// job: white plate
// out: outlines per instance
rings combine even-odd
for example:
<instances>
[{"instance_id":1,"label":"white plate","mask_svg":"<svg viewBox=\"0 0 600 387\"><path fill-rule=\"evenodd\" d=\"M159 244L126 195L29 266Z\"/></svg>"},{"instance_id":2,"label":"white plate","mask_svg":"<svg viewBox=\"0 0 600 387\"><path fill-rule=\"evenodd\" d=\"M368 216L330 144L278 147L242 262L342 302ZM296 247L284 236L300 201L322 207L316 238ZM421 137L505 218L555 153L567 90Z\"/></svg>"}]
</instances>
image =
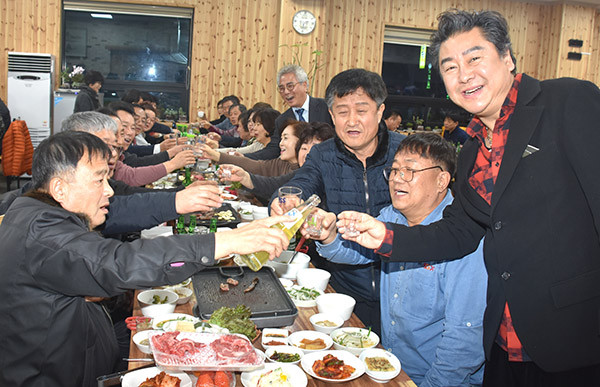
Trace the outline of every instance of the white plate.
<instances>
[{"instance_id":1,"label":"white plate","mask_svg":"<svg viewBox=\"0 0 600 387\"><path fill-rule=\"evenodd\" d=\"M321 352L326 350L330 348L333 344L332 338L328 335L320 332L309 330L293 332L288 338L288 344L296 347L301 349L305 354L316 352ZM311 340L322 339L325 344L325 348L322 349L312 350L303 349L299 347L300 342L305 338Z\"/></svg>"},{"instance_id":2,"label":"white plate","mask_svg":"<svg viewBox=\"0 0 600 387\"><path fill-rule=\"evenodd\" d=\"M142 369L125 374L121 382L122 387L138 387L140 384L148 379L157 375L162 371L158 368L154 367ZM190 378L186 373L166 372L169 375L173 376L178 377L181 381L180 387L193 387L192 382Z\"/></svg>"},{"instance_id":3,"label":"white plate","mask_svg":"<svg viewBox=\"0 0 600 387\"><path fill-rule=\"evenodd\" d=\"M262 338L261 343L263 348L267 349L271 347L276 347L287 346L288 341L289 331L285 329L268 328L264 328L262 332ZM272 341L279 342L284 343L280 345L268 345L267 343ZM271 336L273 335L281 335L284 337Z\"/></svg>"},{"instance_id":4,"label":"white plate","mask_svg":"<svg viewBox=\"0 0 600 387\"><path fill-rule=\"evenodd\" d=\"M360 354L359 359L364 362L367 357L383 357L387 359L394 368L394 371L370 371L365 362L365 370L368 376L373 380L379 383L385 383L399 375L401 369L401 365L399 359L392 353L380 348L372 348L364 351Z\"/></svg>"},{"instance_id":5,"label":"white plate","mask_svg":"<svg viewBox=\"0 0 600 387\"><path fill-rule=\"evenodd\" d=\"M351 353L346 351L334 350L329 351L322 351L306 354L305 354L301 360L301 365L305 372L315 378L328 382L337 383L346 382L358 378L365 372L365 367L364 363ZM348 378L342 379L329 379L316 375L312 368L315 361L323 359L327 354L331 354L346 364L355 368L355 371Z\"/></svg>"},{"instance_id":6,"label":"white plate","mask_svg":"<svg viewBox=\"0 0 600 387\"><path fill-rule=\"evenodd\" d=\"M169 331L169 329L164 329L164 322L159 328L159 324L168 320L172 320L189 321L195 323L202 321L198 318L187 314L179 313L170 313L172 314L167 314L157 317L153 319L152 328L155 330L165 330ZM172 324L175 325L177 324Z\"/></svg>"},{"instance_id":7,"label":"white plate","mask_svg":"<svg viewBox=\"0 0 600 387\"><path fill-rule=\"evenodd\" d=\"M244 387L256 387L256 382L252 379L274 369L281 368L283 372L289 377L288 380L293 387L303 387L307 386L308 381L305 373L296 365L275 363L266 363L264 368L250 372L243 372L241 375L241 382Z\"/></svg>"}]
</instances>

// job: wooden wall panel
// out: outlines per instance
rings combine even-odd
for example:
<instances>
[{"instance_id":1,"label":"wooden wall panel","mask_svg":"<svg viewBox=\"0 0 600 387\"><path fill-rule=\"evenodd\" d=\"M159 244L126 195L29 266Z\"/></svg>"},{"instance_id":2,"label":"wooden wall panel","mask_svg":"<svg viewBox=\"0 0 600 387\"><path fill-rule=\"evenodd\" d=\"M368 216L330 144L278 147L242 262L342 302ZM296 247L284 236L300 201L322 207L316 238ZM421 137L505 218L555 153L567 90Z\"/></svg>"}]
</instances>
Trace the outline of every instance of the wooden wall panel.
<instances>
[{"instance_id":1,"label":"wooden wall panel","mask_svg":"<svg viewBox=\"0 0 600 387\"><path fill-rule=\"evenodd\" d=\"M303 66L308 67L312 50L322 50L321 60L324 65L314 80L314 96L323 96L330 78L341 70L353 67L363 67L380 73L382 64L383 34L386 25L402 26L433 30L437 24L436 16L444 10L453 7L465 9L494 9L504 14L508 20L519 70L542 79L568 75L588 79L600 85L600 11L591 7L555 5L498 0L273 0L266 2L258 0L129 0L127 2L194 8L190 109L194 115L196 109L203 109L214 117L216 101L226 94L238 94L247 106L261 100L270 103L280 110L285 108L276 90L276 73L278 68L292 60L290 50L283 45L303 44ZM61 0L0 0L0 41L5 51L0 57L0 97L6 99L7 51L52 53L60 60ZM292 14L301 9L309 9L317 18L317 26L312 34L306 36L298 35L291 27ZM566 60L566 41L580 33L585 43L582 51L592 53L577 64Z\"/></svg>"},{"instance_id":2,"label":"wooden wall panel","mask_svg":"<svg viewBox=\"0 0 600 387\"><path fill-rule=\"evenodd\" d=\"M559 44L559 55L560 61L558 69L558 75L579 78L586 78L589 64L591 59L590 55L583 55L581 61L570 60L566 60L568 52L585 52L589 53L591 48L592 31L594 24L594 20L595 14L590 12L586 8L579 6L563 6L563 12L561 34L561 38ZM568 39L578 39L583 40L583 46L580 48L572 48L568 46Z\"/></svg>"},{"instance_id":3,"label":"wooden wall panel","mask_svg":"<svg viewBox=\"0 0 600 387\"><path fill-rule=\"evenodd\" d=\"M590 51L591 55L589 61L587 79L595 80L596 84L600 86L600 10L595 12L594 19L594 23L592 29L592 33L590 45Z\"/></svg>"}]
</instances>

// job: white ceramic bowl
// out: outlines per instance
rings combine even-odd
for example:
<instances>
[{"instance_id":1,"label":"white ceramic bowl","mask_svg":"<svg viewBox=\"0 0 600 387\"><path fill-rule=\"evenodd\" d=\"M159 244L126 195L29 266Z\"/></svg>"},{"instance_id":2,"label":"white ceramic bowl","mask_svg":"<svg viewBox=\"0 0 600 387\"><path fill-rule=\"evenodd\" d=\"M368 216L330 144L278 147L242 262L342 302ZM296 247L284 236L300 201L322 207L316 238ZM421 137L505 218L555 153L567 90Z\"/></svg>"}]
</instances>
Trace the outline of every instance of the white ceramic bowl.
<instances>
[{"instance_id":1,"label":"white ceramic bowl","mask_svg":"<svg viewBox=\"0 0 600 387\"><path fill-rule=\"evenodd\" d=\"M329 280L331 276L331 274L325 270L320 269L316 268L304 268L306 269L299 270L296 277L298 285L309 288L313 288L321 291L325 291Z\"/></svg>"},{"instance_id":2,"label":"white ceramic bowl","mask_svg":"<svg viewBox=\"0 0 600 387\"><path fill-rule=\"evenodd\" d=\"M303 354L303 350L294 346L277 346L268 348L265 352L267 359L271 362L285 364L295 364L299 363L302 358ZM299 360L292 362L283 362L271 359L271 356L276 352L280 353L293 354L299 354Z\"/></svg>"},{"instance_id":3,"label":"white ceramic bowl","mask_svg":"<svg viewBox=\"0 0 600 387\"><path fill-rule=\"evenodd\" d=\"M154 317L174 312L178 298L177 294L170 290L162 289L152 289L140 292L137 297L141 307L142 314L147 317ZM153 304L153 298L156 294L162 300L167 296L167 302L162 304Z\"/></svg>"},{"instance_id":4,"label":"white ceramic bowl","mask_svg":"<svg viewBox=\"0 0 600 387\"><path fill-rule=\"evenodd\" d=\"M356 303L355 299L347 295L339 293L327 293L317 297L316 302L319 313L329 313L341 316L346 322L351 316Z\"/></svg>"},{"instance_id":5,"label":"white ceramic bowl","mask_svg":"<svg viewBox=\"0 0 600 387\"><path fill-rule=\"evenodd\" d=\"M277 275L279 277L295 280L299 271L303 269L308 268L310 260L310 256L306 254L299 252L297 253L292 262L293 263L287 264L287 263L292 257L295 252L293 251L283 251L281 255L274 259L267 262L266 265L274 268Z\"/></svg>"},{"instance_id":6,"label":"white ceramic bowl","mask_svg":"<svg viewBox=\"0 0 600 387\"><path fill-rule=\"evenodd\" d=\"M179 298L178 297L177 303L178 305L187 303L190 300L193 293L193 290L189 288L185 287L175 287L170 289L169 289L177 294Z\"/></svg>"},{"instance_id":7,"label":"white ceramic bowl","mask_svg":"<svg viewBox=\"0 0 600 387\"><path fill-rule=\"evenodd\" d=\"M291 280L283 278L279 278L279 282L280 281L282 285L286 290L292 287L293 286L293 282Z\"/></svg>"},{"instance_id":8,"label":"white ceramic bowl","mask_svg":"<svg viewBox=\"0 0 600 387\"><path fill-rule=\"evenodd\" d=\"M312 315L309 319L313 327L316 331L324 333L329 334L333 331L341 327L344 323L344 319L340 316L335 314L329 313L318 313ZM335 324L334 326L326 326L318 323L324 321L328 321Z\"/></svg>"},{"instance_id":9,"label":"white ceramic bowl","mask_svg":"<svg viewBox=\"0 0 600 387\"><path fill-rule=\"evenodd\" d=\"M239 210L240 217L242 221L247 222L254 220L252 209L244 208Z\"/></svg>"},{"instance_id":10,"label":"white ceramic bowl","mask_svg":"<svg viewBox=\"0 0 600 387\"><path fill-rule=\"evenodd\" d=\"M253 210L253 216L255 220L266 218L269 216L267 207L262 207L254 206L252 212Z\"/></svg>"},{"instance_id":11,"label":"white ceramic bowl","mask_svg":"<svg viewBox=\"0 0 600 387\"><path fill-rule=\"evenodd\" d=\"M333 344L333 340L330 336L320 332L306 330L304 331L298 331L293 333L288 337L288 341L289 345L296 347L302 350L306 354L326 350L330 348ZM322 339L325 345L325 348L310 350L312 349L306 349L300 348L300 344L303 339L314 340L318 339Z\"/></svg>"},{"instance_id":12,"label":"white ceramic bowl","mask_svg":"<svg viewBox=\"0 0 600 387\"><path fill-rule=\"evenodd\" d=\"M365 363L365 367L367 375L374 381L380 383L386 383L393 379L400 373L401 369L401 364L398 358L392 353L380 348L373 348L371 349L366 349L360 354L359 359ZM394 371L373 371L369 369L366 363L366 358L371 358L373 357L381 357L387 359L394 368Z\"/></svg>"},{"instance_id":13,"label":"white ceramic bowl","mask_svg":"<svg viewBox=\"0 0 600 387\"><path fill-rule=\"evenodd\" d=\"M340 350L345 350L355 355L355 356L359 356L364 350L368 349L373 348L379 344L379 338L377 334L364 328L350 327L345 328L339 328L331 332L330 335L333 340L333 345L335 349ZM371 343L362 347L352 345L344 344L339 343L341 337L347 334L354 335L352 334L361 335L357 337L361 337L370 342Z\"/></svg>"},{"instance_id":14,"label":"white ceramic bowl","mask_svg":"<svg viewBox=\"0 0 600 387\"><path fill-rule=\"evenodd\" d=\"M143 330L145 331L140 331L135 334L132 339L138 348L141 352L147 354L151 354L152 352L149 343L149 333L153 331L149 330ZM147 342L143 344L142 342L143 340L147 340Z\"/></svg>"}]
</instances>

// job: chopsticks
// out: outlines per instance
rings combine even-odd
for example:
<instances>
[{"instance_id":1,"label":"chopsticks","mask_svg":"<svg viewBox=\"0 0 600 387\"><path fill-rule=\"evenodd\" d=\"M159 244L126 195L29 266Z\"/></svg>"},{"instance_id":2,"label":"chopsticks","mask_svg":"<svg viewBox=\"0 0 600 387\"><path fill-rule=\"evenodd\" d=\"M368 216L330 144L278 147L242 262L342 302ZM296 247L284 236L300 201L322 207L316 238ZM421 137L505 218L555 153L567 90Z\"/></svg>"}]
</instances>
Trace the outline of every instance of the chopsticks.
<instances>
[{"instance_id":1,"label":"chopsticks","mask_svg":"<svg viewBox=\"0 0 600 387\"><path fill-rule=\"evenodd\" d=\"M124 361L133 362L154 362L154 359L150 358L123 358Z\"/></svg>"}]
</instances>

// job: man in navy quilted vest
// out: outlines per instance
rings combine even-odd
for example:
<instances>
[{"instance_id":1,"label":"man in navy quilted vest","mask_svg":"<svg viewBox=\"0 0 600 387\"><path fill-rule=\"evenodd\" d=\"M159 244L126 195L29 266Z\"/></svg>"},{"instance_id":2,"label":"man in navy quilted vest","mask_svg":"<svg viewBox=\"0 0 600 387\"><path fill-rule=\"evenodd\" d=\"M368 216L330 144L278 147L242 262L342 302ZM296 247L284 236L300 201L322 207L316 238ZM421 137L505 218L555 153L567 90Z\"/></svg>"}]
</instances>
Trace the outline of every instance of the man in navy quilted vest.
<instances>
[{"instance_id":1,"label":"man in navy quilted vest","mask_svg":"<svg viewBox=\"0 0 600 387\"><path fill-rule=\"evenodd\" d=\"M335 127L336 137L314 146L311 150L304 165L297 172L295 176L287 185L301 187L303 200L314 194L320 195L323 209L337 214L346 210L362 211L376 216L382 208L391 203L386 182L383 177L383 169L392 163L395 152L404 136L387 130L382 118L385 107L383 102L387 96L386 86L378 74L362 69L349 69L334 76L326 90L326 101ZM357 303L354 311L366 326L370 326L375 332L380 333L379 284L380 270L379 263L371 263L363 265L350 265L327 263L325 269L332 273L331 284L337 292L348 294L356 299ZM276 215L282 212L277 201L272 201L271 208Z\"/></svg>"}]
</instances>

